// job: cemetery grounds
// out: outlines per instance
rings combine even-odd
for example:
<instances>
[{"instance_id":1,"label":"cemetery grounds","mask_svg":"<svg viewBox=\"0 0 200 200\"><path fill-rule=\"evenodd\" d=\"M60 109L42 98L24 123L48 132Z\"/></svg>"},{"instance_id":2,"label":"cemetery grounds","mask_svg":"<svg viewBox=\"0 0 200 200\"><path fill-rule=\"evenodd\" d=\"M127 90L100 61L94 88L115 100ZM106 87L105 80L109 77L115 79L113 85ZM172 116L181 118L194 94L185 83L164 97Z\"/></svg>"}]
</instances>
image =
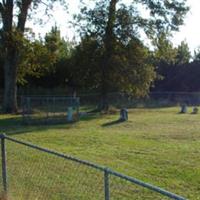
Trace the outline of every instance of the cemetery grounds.
<instances>
[{"instance_id":1,"label":"cemetery grounds","mask_svg":"<svg viewBox=\"0 0 200 200\"><path fill-rule=\"evenodd\" d=\"M188 108L188 114L179 114L180 107L170 107L166 108L146 108L129 109L129 119L127 122L117 123L119 116L119 112L115 112L108 114L104 114L96 113L91 115L83 116L77 123L54 125L23 125L21 119L21 115L0 115L0 131L14 138L25 141L72 156L108 167L126 175L131 176L178 194L187 198L196 200L200 199L200 114L191 114L193 108ZM23 168L23 162L27 170L29 166L33 165L34 155L32 155L31 159L24 161L21 157L20 164L16 161L12 163L13 167ZM19 153L21 149L14 145L8 144L7 148ZM17 181L18 189L23 190L24 183ZM35 170L42 168L43 161L35 166ZM12 174L11 179L15 180L18 174ZM138 195L137 199L145 199L145 196ZM48 177L42 183L49 184ZM38 179L44 179L44 177L35 177ZM12 154L13 158L15 161L15 154ZM58 162L53 165L63 164ZM31 182L28 183L31 189ZM55 200L57 198L55 193Z\"/></svg>"}]
</instances>

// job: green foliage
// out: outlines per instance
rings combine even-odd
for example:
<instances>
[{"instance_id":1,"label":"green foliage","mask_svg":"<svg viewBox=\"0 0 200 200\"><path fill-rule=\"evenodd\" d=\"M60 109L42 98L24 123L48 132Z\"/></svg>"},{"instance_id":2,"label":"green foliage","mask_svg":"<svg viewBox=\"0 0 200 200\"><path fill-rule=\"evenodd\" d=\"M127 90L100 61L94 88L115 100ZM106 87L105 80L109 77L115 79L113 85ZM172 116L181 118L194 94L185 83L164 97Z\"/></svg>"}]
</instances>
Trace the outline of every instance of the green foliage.
<instances>
[{"instance_id":1,"label":"green foliage","mask_svg":"<svg viewBox=\"0 0 200 200\"><path fill-rule=\"evenodd\" d=\"M189 9L186 5L186 0L177 0L171 1L167 0L163 1L151 0L137 0L128 5L124 4L122 0L118 0L117 2L116 18L115 22L114 31L116 36L118 35L122 40L126 40L133 35L135 37L140 35L140 30L145 32L150 38L154 38L157 34L165 31L169 32L178 30L179 26L183 24L185 16ZM80 12L82 13L75 17L78 20L80 28L79 31L83 34L92 34L97 35L102 37L105 33L109 12L109 4L112 0L105 0L107 1L100 0L96 0L95 7L91 9L84 5Z\"/></svg>"},{"instance_id":2,"label":"green foliage","mask_svg":"<svg viewBox=\"0 0 200 200\"><path fill-rule=\"evenodd\" d=\"M52 8L54 3L59 2L64 3L64 0L16 0L18 1L10 0L6 1L0 1L0 19L1 17L2 28L0 32L1 44L3 52L4 76L4 103L3 109L6 113L17 112L17 75L19 76L19 65L23 63L22 56L23 52L22 48L24 44L24 34L26 29L26 25L27 19L32 19L33 15L38 16L36 14L40 5L42 4L41 9L42 7L47 15L48 11ZM24 82L23 77L18 78L21 82Z\"/></svg>"},{"instance_id":3,"label":"green foliage","mask_svg":"<svg viewBox=\"0 0 200 200\"><path fill-rule=\"evenodd\" d=\"M23 85L28 83L47 87L58 86L68 86L79 89L100 91L105 83L104 90L113 91L123 91L138 96L143 96L147 94L156 77L156 72L163 76L167 80L172 74L172 67L176 65L181 65L190 61L190 53L187 44L183 41L176 49L172 44L169 38L171 31L178 30L179 25L183 24L184 17L188 10L185 0L166 1L144 0L138 0L134 1L130 4L124 4L122 0L96 0L93 7L83 6L80 14L75 17L78 29L81 35L81 42L75 47L69 42L60 37L60 31L55 25L50 32L46 34L45 38L37 40L27 37L26 29L19 30L16 17L10 32L1 33L1 38L7 36L7 41L5 44L20 52L18 60L17 79L19 84ZM148 50L141 41L140 34L144 32L151 40L156 49L153 53ZM30 3L28 20L34 14L41 5L42 1L31 0ZM53 4L58 1L46 0L43 2L49 14ZM26 2L21 0L16 6L22 6ZM17 14L21 14L20 8ZM155 73L155 66L158 68ZM1 53L6 52L2 49ZM59 1L64 4L63 0Z\"/></svg>"},{"instance_id":4,"label":"green foliage","mask_svg":"<svg viewBox=\"0 0 200 200\"><path fill-rule=\"evenodd\" d=\"M166 31L170 33L171 31L175 31L179 30L179 26L183 24L184 22L184 18L189 9L189 8L186 4L187 0L172 0L174 1L166 0L162 1L152 0L135 0L136 4L142 4L147 11L148 13L148 18L141 18L142 22L143 20L142 26L146 26L145 30L148 35L150 34L152 38L152 34L161 32Z\"/></svg>"},{"instance_id":5,"label":"green foliage","mask_svg":"<svg viewBox=\"0 0 200 200\"><path fill-rule=\"evenodd\" d=\"M24 38L23 43L23 47L21 51L21 61L18 70L18 83L22 84L26 84L27 82L27 78L34 77L39 78L43 76L47 76L47 75L52 73L57 70L63 61L64 60L68 59L71 50L71 46L61 38L60 33L60 32L56 26L51 28L53 29L48 33L46 34L44 42L42 39L38 40L31 41L31 40Z\"/></svg>"},{"instance_id":6,"label":"green foliage","mask_svg":"<svg viewBox=\"0 0 200 200\"><path fill-rule=\"evenodd\" d=\"M156 74L153 66L150 62L149 58L150 58L149 50L145 47L143 45L140 41L136 39L132 39L126 46L121 43L114 56L113 66L114 66L113 72L114 78L114 82L116 83L117 89L127 93L132 94L138 97L145 96L147 95L151 86L153 82L156 77Z\"/></svg>"},{"instance_id":7,"label":"green foliage","mask_svg":"<svg viewBox=\"0 0 200 200\"><path fill-rule=\"evenodd\" d=\"M155 84L155 90L160 91L196 91L198 90L195 82L196 78L195 76L199 73L196 67L197 63L190 63L191 58L191 54L189 50L188 44L184 41L183 40L179 46L175 48L170 40L170 35L165 34L167 33L163 33L159 35L158 35L157 39L154 40L154 44L156 47L154 51L153 59L155 64L157 67L157 72L161 78L156 81ZM193 77L193 80L190 78ZM194 73L195 75L192 74Z\"/></svg>"},{"instance_id":8,"label":"green foliage","mask_svg":"<svg viewBox=\"0 0 200 200\"><path fill-rule=\"evenodd\" d=\"M150 86L155 77L155 73L153 65L147 64L149 61L149 53L148 49L143 46L137 39L129 41L130 42L125 45L122 43L117 42L114 52L109 60L110 64L108 79L109 81L108 83L111 90L116 90L125 92L139 96L143 96L147 94ZM102 70L101 65L104 58L104 49L102 45L95 38L86 37L82 41L76 48L72 56L72 78L78 86L86 89L95 90L93 89L100 90L101 88Z\"/></svg>"},{"instance_id":9,"label":"green foliage","mask_svg":"<svg viewBox=\"0 0 200 200\"><path fill-rule=\"evenodd\" d=\"M194 51L194 53L193 60L196 61L200 61L200 47L198 48Z\"/></svg>"},{"instance_id":10,"label":"green foliage","mask_svg":"<svg viewBox=\"0 0 200 200\"><path fill-rule=\"evenodd\" d=\"M148 37L152 39L156 37L158 33L167 32L178 30L179 25L183 25L183 19L188 10L184 0L180 1L166 1L160 2L156 1L138 0L129 5L123 4L123 1L111 0L96 0L94 8L83 7L80 14L76 16L77 24L79 24L79 31L82 36L88 36L96 40L101 50L101 54L97 55L102 55L101 62L93 66L93 70L95 67L99 70L100 79L99 85L102 89L102 94L113 88L130 93L137 96L142 96L146 95L156 76L153 66L147 63L151 63L149 59L150 55L140 40L140 35L141 31L145 32ZM156 55L159 59L172 62L176 61L176 50L174 50L171 44L166 42L162 36L158 42L159 43L166 48L159 47ZM145 9L148 16L147 18L141 13L141 9ZM93 54L89 54L90 61ZM90 68L90 64L86 65ZM166 49L168 54L166 56Z\"/></svg>"},{"instance_id":11,"label":"green foliage","mask_svg":"<svg viewBox=\"0 0 200 200\"><path fill-rule=\"evenodd\" d=\"M47 49L52 55L52 56L56 56L55 57L59 54L59 46L61 45L61 41L60 32L57 27L56 25L54 28L53 26L50 32L46 34L45 39L45 45Z\"/></svg>"},{"instance_id":12,"label":"green foliage","mask_svg":"<svg viewBox=\"0 0 200 200\"><path fill-rule=\"evenodd\" d=\"M98 84L93 84L102 89L101 93L105 93L110 90L115 89L128 92L137 95L145 95L155 77L155 74L152 66L146 64L147 58L147 53L145 53L145 47L137 41L136 36L138 36L135 27L136 21L135 20L137 12L133 12L133 7L129 7L123 4L120 5L118 1L100 1L102 0L96 2L94 9L88 9L87 7L83 7L80 15L78 15L76 19L80 25L80 31L81 35L92 38L97 45L89 48L97 48L92 52L99 52L96 54L86 53L85 56L89 55L88 64L86 66L96 72L94 76L99 77L92 80L98 81ZM96 60L97 64L90 66L91 60ZM148 70L149 76L144 76ZM136 56L132 57L130 55L138 55L136 60ZM98 59L95 59L97 55Z\"/></svg>"},{"instance_id":13,"label":"green foliage","mask_svg":"<svg viewBox=\"0 0 200 200\"><path fill-rule=\"evenodd\" d=\"M153 43L155 47L154 54L155 59L157 64L160 63L164 63L170 65L172 65L176 63L177 51L177 49L173 47L173 45L166 33L162 33L158 35L156 39L154 39Z\"/></svg>"},{"instance_id":14,"label":"green foliage","mask_svg":"<svg viewBox=\"0 0 200 200\"><path fill-rule=\"evenodd\" d=\"M182 43L177 47L176 65L177 64L179 65L184 64L188 64L190 62L191 56L191 55L188 44L184 41L180 42Z\"/></svg>"},{"instance_id":15,"label":"green foliage","mask_svg":"<svg viewBox=\"0 0 200 200\"><path fill-rule=\"evenodd\" d=\"M170 40L170 37L165 33L160 33L156 39L154 39L153 44L155 45L154 56L155 61L158 66L161 65L170 65L168 66L179 65L187 64L189 63L191 58L191 54L187 43L184 41L182 41L180 45L179 44L177 48L175 48Z\"/></svg>"},{"instance_id":16,"label":"green foliage","mask_svg":"<svg viewBox=\"0 0 200 200\"><path fill-rule=\"evenodd\" d=\"M69 82L73 80L74 84L82 88L92 90L96 89L100 87L100 74L101 70L100 65L102 57L103 52L103 48L102 47L94 37L86 37L82 39L81 43L77 46L73 52L71 60L71 78L68 80Z\"/></svg>"},{"instance_id":17,"label":"green foliage","mask_svg":"<svg viewBox=\"0 0 200 200\"><path fill-rule=\"evenodd\" d=\"M67 85L72 78L73 73L76 73L75 68L76 68L73 64L72 57L72 53L74 48L74 44L70 41L66 41L60 36L60 32L57 27L53 27L51 32L47 33L44 41L42 40L36 41L39 49L35 49L33 56L34 60L33 62L37 69L33 74L28 73L26 77L29 86L34 85L32 86L45 87L57 87L61 86L62 87ZM27 61L30 63L30 60Z\"/></svg>"},{"instance_id":18,"label":"green foliage","mask_svg":"<svg viewBox=\"0 0 200 200\"><path fill-rule=\"evenodd\" d=\"M46 47L41 41L37 40L33 42L26 40L25 41L23 50L21 50L21 59L22 57L17 73L17 77L18 83L23 84L27 83L26 78L27 76L31 76L40 77L44 73L50 70L51 67L55 61L55 60L54 56L51 55Z\"/></svg>"}]
</instances>

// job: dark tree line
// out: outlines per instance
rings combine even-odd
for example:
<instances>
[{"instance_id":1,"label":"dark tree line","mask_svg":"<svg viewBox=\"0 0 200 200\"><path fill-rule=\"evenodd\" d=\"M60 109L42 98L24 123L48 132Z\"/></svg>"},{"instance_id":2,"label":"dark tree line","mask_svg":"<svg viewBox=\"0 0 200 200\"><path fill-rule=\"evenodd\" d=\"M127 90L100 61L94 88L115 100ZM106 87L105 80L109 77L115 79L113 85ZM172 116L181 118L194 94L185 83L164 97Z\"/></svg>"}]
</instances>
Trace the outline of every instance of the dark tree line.
<instances>
[{"instance_id":1,"label":"dark tree line","mask_svg":"<svg viewBox=\"0 0 200 200\"><path fill-rule=\"evenodd\" d=\"M101 65L103 52L103 48L95 37L87 36L84 37L78 45L61 38L59 29L57 27L53 27L51 32L47 33L44 41L38 40L33 42L32 46L36 46L35 49L36 53L31 52L34 56L35 60L31 60L30 54L28 60L24 59L25 64L20 65L20 73L18 77L18 85L21 87L41 87L45 88L68 87L70 92L71 90L82 91L101 92ZM196 51L193 58L192 57L188 46L186 42L182 42L178 47L173 47L172 43L167 38L163 36L157 40L156 48L153 52L143 45L139 40L135 39L130 40L126 46L118 46L117 49L119 59L123 59L119 55L122 54L124 59L126 59L134 65L138 66L138 70L142 70L143 72L142 76L139 80L139 84L143 88L145 88L143 79L146 79L143 67L147 70L154 70L145 66L151 62L151 66L155 66L157 77L151 90L152 91L180 91L195 92L200 90L199 78L200 74L200 55L199 50ZM129 66L124 60L122 65L126 64L124 71L117 73L119 77L115 76L120 83L115 84L110 84L108 92L117 91L121 91L125 87L124 91L127 91L128 83L132 81L135 81L134 86L137 85L132 74L126 75L126 71ZM3 89L3 61L1 58L0 65L0 85ZM23 65L27 66L26 62L32 62L32 66L29 67L27 72ZM147 71L146 74L151 77L154 71ZM136 67L135 69L134 67L135 73L139 74ZM126 84L121 83L123 80ZM150 88L149 84L146 88ZM125 78L121 77L122 74ZM142 90L137 91L141 92Z\"/></svg>"},{"instance_id":2,"label":"dark tree line","mask_svg":"<svg viewBox=\"0 0 200 200\"><path fill-rule=\"evenodd\" d=\"M163 92L161 91L172 92L199 92L200 90L199 78L200 74L200 61L196 60L187 63L179 65L170 65L162 64L162 69L159 70L162 76L161 80L157 80L155 83L155 87L151 89L153 90L151 91L158 91Z\"/></svg>"},{"instance_id":3,"label":"dark tree line","mask_svg":"<svg viewBox=\"0 0 200 200\"><path fill-rule=\"evenodd\" d=\"M155 49L154 56L154 63L157 67L157 73L161 77L155 81L155 87L151 91L158 91L163 92L161 91L186 92L198 92L200 89L200 85L198 84L199 80L200 69L199 50L195 50L193 58L187 44L184 40L179 46L175 48L168 38L163 34L157 39L156 44L157 48Z\"/></svg>"},{"instance_id":4,"label":"dark tree line","mask_svg":"<svg viewBox=\"0 0 200 200\"><path fill-rule=\"evenodd\" d=\"M2 21L2 29L0 33L1 49L1 65L0 70L4 76L0 78L3 80L4 98L3 112L15 112L17 109L16 97L17 93L17 85L25 85L45 87L52 87L67 86L75 90L99 91L101 94L99 109L108 109L107 95L111 91L122 91L138 97L147 95L155 80L157 89L161 83L160 77L166 82L171 65L174 69L180 65L185 64L184 45L177 49L172 48L168 59L163 53L162 45L162 33L167 33L166 35L178 30L179 26L183 24L184 17L188 10L186 4L186 0L163 1L151 0L136 0L126 6L121 0L96 0L93 7L83 6L79 14L75 17L74 22L80 34L81 40L79 44L74 44L65 40L60 37L60 33L57 27L53 27L51 32L46 34L45 38L34 40L26 36L26 28L25 24L27 20L43 1L36 0L22 0L18 1L8 0L0 2L0 13ZM141 32L145 33L155 47L155 51L151 52L141 39ZM55 1L50 0L46 0L47 10ZM148 14L148 16L143 15L141 11L141 5ZM170 44L165 43L169 46L163 46L169 48ZM14 7L18 7L15 11ZM156 39L160 37L160 41ZM171 58L170 54L174 54ZM13 18L14 15L18 17Z\"/></svg>"}]
</instances>

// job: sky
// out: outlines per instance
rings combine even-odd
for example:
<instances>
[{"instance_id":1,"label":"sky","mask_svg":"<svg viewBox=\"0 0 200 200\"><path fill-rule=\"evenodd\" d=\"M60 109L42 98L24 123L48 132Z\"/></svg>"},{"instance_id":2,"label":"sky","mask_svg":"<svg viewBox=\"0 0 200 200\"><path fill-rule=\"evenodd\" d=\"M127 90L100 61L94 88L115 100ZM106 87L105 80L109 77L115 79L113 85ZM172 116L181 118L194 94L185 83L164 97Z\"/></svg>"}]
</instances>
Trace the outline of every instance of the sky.
<instances>
[{"instance_id":1,"label":"sky","mask_svg":"<svg viewBox=\"0 0 200 200\"><path fill-rule=\"evenodd\" d=\"M182 41L186 41L188 44L190 48L191 53L200 46L200 0L187 0L187 5L190 6L190 10L185 18L185 20L184 25L180 27L180 31L173 34L174 35L172 41L175 46L179 45ZM51 31L51 26L56 24L60 28L62 37L63 37L70 40L74 37L79 37L77 36L79 35L75 34L75 29L68 21L72 20L72 15L78 12L79 10L79 1L81 0L68 0L68 13L65 11L58 5L54 7L53 16L50 20L51 21L48 21L41 27L38 26L34 31L36 30L36 34L41 34L42 36L47 32ZM29 24L30 26L34 26L33 24Z\"/></svg>"},{"instance_id":2,"label":"sky","mask_svg":"<svg viewBox=\"0 0 200 200\"><path fill-rule=\"evenodd\" d=\"M174 36L173 43L176 45L180 44L181 41L185 40L188 44L191 50L192 51L193 51L199 47L200 47L200 0L188 0L188 3L186 3L190 6L190 10L187 15L185 19L185 26L184 24L181 28L180 26L180 31L174 34Z\"/></svg>"}]
</instances>

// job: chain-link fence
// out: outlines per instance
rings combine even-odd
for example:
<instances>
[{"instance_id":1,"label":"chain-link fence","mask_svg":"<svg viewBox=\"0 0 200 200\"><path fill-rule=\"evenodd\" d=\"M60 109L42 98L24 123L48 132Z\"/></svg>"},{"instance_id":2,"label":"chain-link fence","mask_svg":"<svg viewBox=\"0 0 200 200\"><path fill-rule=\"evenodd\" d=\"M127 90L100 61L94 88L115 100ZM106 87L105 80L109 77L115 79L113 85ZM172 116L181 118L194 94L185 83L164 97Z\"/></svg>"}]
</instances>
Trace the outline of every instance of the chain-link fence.
<instances>
[{"instance_id":1,"label":"chain-link fence","mask_svg":"<svg viewBox=\"0 0 200 200\"><path fill-rule=\"evenodd\" d=\"M122 93L117 93L109 93L107 96L107 100L109 104L110 105L118 108L127 107L127 108L132 107L156 107L171 106L175 106L179 105L184 104L191 106L199 106L200 104L200 93L196 92L154 92L148 93L150 94L145 97L139 98L128 94ZM100 98L100 94L96 93L92 93L94 94L79 94L81 105L92 105L97 107L100 102L101 96Z\"/></svg>"},{"instance_id":2,"label":"chain-link fence","mask_svg":"<svg viewBox=\"0 0 200 200\"><path fill-rule=\"evenodd\" d=\"M79 98L74 97L58 96L22 96L21 99L21 104L23 120L24 123L29 124L42 123L49 124L73 121L77 121L79 116Z\"/></svg>"},{"instance_id":3,"label":"chain-link fence","mask_svg":"<svg viewBox=\"0 0 200 200\"><path fill-rule=\"evenodd\" d=\"M184 200L184 198L162 189L133 178L124 175L104 167L82 160L72 157L27 143L4 135L0 135L1 141L1 155L2 167L0 170L0 182L2 191L8 200L80 200L130 200L134 199L141 200L147 199L154 200L160 200L169 199Z\"/></svg>"},{"instance_id":4,"label":"chain-link fence","mask_svg":"<svg viewBox=\"0 0 200 200\"><path fill-rule=\"evenodd\" d=\"M22 113L24 118L27 123L30 122L30 119L35 119L31 121L34 122L52 123L56 122L61 121L65 122L67 110L72 98L72 102L73 112L76 120L77 114L79 107L83 111L89 111L98 107L100 103L101 97L101 93L92 93L86 94L82 93L78 94L78 98L56 95L52 93L52 95L35 95L21 96L19 92L18 99L18 105L19 109ZM119 108L142 107L152 107L175 106L185 104L189 106L200 106L200 92L150 92L146 97L140 98L130 95L123 93L116 92L112 92L107 95L109 105ZM3 102L3 96L0 92L0 109Z\"/></svg>"},{"instance_id":5,"label":"chain-link fence","mask_svg":"<svg viewBox=\"0 0 200 200\"><path fill-rule=\"evenodd\" d=\"M167 105L184 104L186 104L192 106L198 106L200 103L200 92L151 92L148 98L153 101L158 102L162 105L162 104Z\"/></svg>"}]
</instances>

